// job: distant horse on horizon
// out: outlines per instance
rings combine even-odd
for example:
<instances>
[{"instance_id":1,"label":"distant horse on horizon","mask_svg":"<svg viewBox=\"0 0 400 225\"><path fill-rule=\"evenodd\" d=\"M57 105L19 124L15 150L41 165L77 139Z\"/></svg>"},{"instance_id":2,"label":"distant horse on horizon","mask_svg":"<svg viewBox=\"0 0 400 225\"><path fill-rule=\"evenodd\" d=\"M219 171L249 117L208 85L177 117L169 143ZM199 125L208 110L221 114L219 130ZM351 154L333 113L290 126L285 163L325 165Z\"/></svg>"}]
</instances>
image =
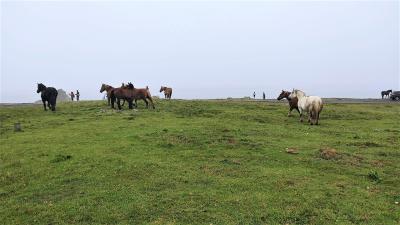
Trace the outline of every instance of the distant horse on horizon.
<instances>
[{"instance_id":1,"label":"distant horse on horizon","mask_svg":"<svg viewBox=\"0 0 400 225\"><path fill-rule=\"evenodd\" d=\"M289 96L290 99L297 97L298 99L298 107L300 114L300 122L304 122L302 117L304 112L308 113L308 121L311 125L316 124L314 125L318 125L319 119L320 114L323 108L323 104L321 98L317 96L306 96L306 94L302 91L293 89L292 93Z\"/></svg>"},{"instance_id":2,"label":"distant horse on horizon","mask_svg":"<svg viewBox=\"0 0 400 225\"><path fill-rule=\"evenodd\" d=\"M390 93L392 93L392 90L388 90L386 91L382 91L381 94L383 100L386 95L389 99Z\"/></svg>"},{"instance_id":3,"label":"distant horse on horizon","mask_svg":"<svg viewBox=\"0 0 400 225\"><path fill-rule=\"evenodd\" d=\"M45 111L47 111L46 105L46 101L49 108L51 108L52 111L55 111L57 96L58 96L58 92L55 88L51 87L47 87L43 84L42 83L38 83L37 86L37 93L41 93L41 97Z\"/></svg>"},{"instance_id":4,"label":"distant horse on horizon","mask_svg":"<svg viewBox=\"0 0 400 225\"><path fill-rule=\"evenodd\" d=\"M298 108L298 99L297 97L291 98L289 97L291 93L292 92L282 90L282 91L278 97L277 100L283 100L281 99L286 98L288 100L290 109L289 108L288 117L291 116L291 113L293 109L295 109L300 113L299 109Z\"/></svg>"},{"instance_id":5,"label":"distant horse on horizon","mask_svg":"<svg viewBox=\"0 0 400 225\"><path fill-rule=\"evenodd\" d=\"M172 88L161 86L160 91L160 93L164 91L165 99L171 99L172 93Z\"/></svg>"}]
</instances>

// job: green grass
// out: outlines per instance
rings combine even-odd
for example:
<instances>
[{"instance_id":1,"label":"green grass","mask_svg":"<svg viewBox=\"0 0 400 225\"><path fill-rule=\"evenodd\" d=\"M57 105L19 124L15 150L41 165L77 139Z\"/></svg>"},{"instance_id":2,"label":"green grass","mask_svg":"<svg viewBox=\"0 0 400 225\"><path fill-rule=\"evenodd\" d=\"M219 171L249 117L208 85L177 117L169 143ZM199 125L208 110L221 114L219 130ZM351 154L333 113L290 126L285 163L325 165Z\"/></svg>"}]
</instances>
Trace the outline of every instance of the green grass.
<instances>
[{"instance_id":1,"label":"green grass","mask_svg":"<svg viewBox=\"0 0 400 225\"><path fill-rule=\"evenodd\" d=\"M311 126L299 123L297 115L290 118L286 116L288 108L286 104L280 104L246 101L160 101L156 102L156 110L146 110L142 103L137 111L125 110L121 112L111 110L101 101L59 104L55 113L43 111L41 105L31 106L0 107L1 128L0 175L0 221L4 224L354 224L400 224L400 206L394 203L400 201L400 127L399 122L400 104L326 104L322 113L320 126ZM323 159L320 155L320 149L335 148L338 154L334 159ZM16 121L21 123L23 132L13 132L13 125ZM285 148L296 148L300 154L287 154Z\"/></svg>"}]
</instances>

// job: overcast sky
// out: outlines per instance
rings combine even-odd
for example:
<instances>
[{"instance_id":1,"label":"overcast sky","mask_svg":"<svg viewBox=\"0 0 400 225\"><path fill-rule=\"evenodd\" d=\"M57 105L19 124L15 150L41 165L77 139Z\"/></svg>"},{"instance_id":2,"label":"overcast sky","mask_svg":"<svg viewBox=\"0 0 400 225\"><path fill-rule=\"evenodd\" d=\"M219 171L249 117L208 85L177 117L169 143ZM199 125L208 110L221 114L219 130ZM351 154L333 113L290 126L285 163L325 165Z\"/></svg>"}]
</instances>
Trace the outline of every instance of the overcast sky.
<instances>
[{"instance_id":1,"label":"overcast sky","mask_svg":"<svg viewBox=\"0 0 400 225\"><path fill-rule=\"evenodd\" d=\"M41 98L36 92L36 82L70 91L80 89L82 99L100 99L104 96L99 93L101 82L117 86L123 82L132 81L136 87L150 86L153 95L160 95L159 90L161 85L174 87L174 98L217 98L250 96L255 90L260 98L263 90L269 98L276 98L281 89L302 88L307 94L325 97L380 97L380 90L399 89L399 1L378 1L324 2L320 1L256 2L185 2L181 1L167 2L49 2L45 1L23 2L1 1L1 102L31 102Z\"/></svg>"}]
</instances>

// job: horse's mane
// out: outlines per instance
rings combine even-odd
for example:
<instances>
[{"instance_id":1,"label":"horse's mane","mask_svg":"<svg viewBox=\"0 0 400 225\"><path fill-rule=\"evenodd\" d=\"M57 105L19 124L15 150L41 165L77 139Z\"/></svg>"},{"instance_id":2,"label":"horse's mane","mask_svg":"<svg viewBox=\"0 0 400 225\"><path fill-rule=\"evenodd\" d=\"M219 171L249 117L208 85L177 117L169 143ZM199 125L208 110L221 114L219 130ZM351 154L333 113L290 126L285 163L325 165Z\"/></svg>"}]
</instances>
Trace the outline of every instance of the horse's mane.
<instances>
[{"instance_id":1,"label":"horse's mane","mask_svg":"<svg viewBox=\"0 0 400 225\"><path fill-rule=\"evenodd\" d=\"M303 97L306 96L306 93L300 90L296 89L292 91L297 95L295 96L299 96L299 95Z\"/></svg>"}]
</instances>

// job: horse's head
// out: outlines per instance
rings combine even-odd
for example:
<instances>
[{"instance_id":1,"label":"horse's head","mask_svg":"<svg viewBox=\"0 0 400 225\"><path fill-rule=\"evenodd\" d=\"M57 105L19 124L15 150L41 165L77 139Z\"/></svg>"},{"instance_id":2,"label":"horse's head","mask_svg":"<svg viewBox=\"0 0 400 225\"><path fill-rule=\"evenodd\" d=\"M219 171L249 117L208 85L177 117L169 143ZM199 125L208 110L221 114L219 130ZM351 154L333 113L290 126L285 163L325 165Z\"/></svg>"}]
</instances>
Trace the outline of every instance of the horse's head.
<instances>
[{"instance_id":1,"label":"horse's head","mask_svg":"<svg viewBox=\"0 0 400 225\"><path fill-rule=\"evenodd\" d=\"M130 81L127 86L129 89L134 89L134 86Z\"/></svg>"},{"instance_id":2,"label":"horse's head","mask_svg":"<svg viewBox=\"0 0 400 225\"><path fill-rule=\"evenodd\" d=\"M37 93L39 93L45 90L46 88L46 86L41 83L38 83L37 86Z\"/></svg>"},{"instance_id":3,"label":"horse's head","mask_svg":"<svg viewBox=\"0 0 400 225\"><path fill-rule=\"evenodd\" d=\"M104 84L102 84L100 91L100 93L104 92L106 88L106 85Z\"/></svg>"},{"instance_id":4,"label":"horse's head","mask_svg":"<svg viewBox=\"0 0 400 225\"><path fill-rule=\"evenodd\" d=\"M391 88L390 90L388 90L389 93L393 93L392 92Z\"/></svg>"},{"instance_id":5,"label":"horse's head","mask_svg":"<svg viewBox=\"0 0 400 225\"><path fill-rule=\"evenodd\" d=\"M277 100L281 100L281 99L285 98L289 99L289 95L292 93L287 91L282 90L282 91L278 97Z\"/></svg>"},{"instance_id":6,"label":"horse's head","mask_svg":"<svg viewBox=\"0 0 400 225\"><path fill-rule=\"evenodd\" d=\"M161 86L160 91L161 92L165 90L165 87Z\"/></svg>"}]
</instances>

